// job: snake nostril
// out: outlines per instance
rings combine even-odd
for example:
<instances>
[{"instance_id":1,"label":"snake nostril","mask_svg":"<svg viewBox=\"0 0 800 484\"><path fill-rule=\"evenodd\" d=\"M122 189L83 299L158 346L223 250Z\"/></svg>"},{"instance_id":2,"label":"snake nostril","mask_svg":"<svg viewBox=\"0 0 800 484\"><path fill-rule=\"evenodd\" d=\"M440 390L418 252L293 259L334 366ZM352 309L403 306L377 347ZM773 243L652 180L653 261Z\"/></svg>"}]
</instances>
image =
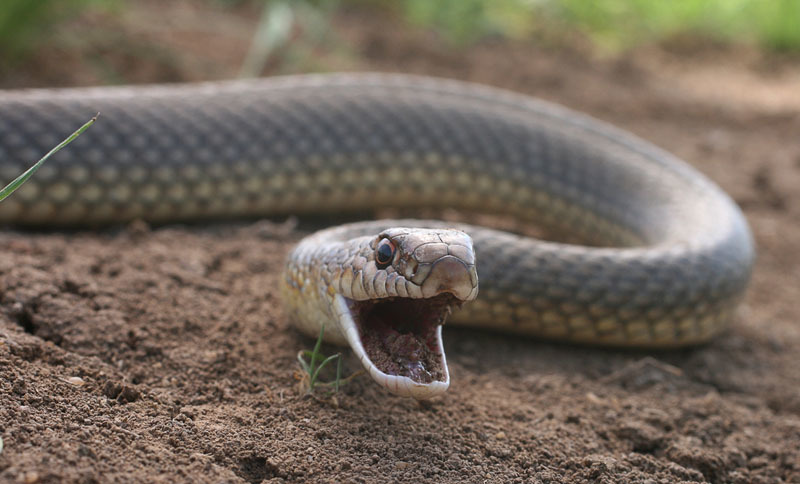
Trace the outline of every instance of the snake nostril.
<instances>
[{"instance_id":1,"label":"snake nostril","mask_svg":"<svg viewBox=\"0 0 800 484\"><path fill-rule=\"evenodd\" d=\"M403 262L402 273L406 279L413 281L413 277L415 276L418 271L419 264L412 256L407 258L403 258Z\"/></svg>"}]
</instances>

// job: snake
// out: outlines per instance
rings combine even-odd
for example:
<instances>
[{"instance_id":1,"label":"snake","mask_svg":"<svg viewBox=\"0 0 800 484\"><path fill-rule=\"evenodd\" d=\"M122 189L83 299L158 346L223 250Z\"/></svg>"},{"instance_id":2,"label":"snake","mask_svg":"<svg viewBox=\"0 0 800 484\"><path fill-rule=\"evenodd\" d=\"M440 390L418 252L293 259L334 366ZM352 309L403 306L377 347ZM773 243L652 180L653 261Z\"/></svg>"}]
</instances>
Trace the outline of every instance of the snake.
<instances>
[{"instance_id":1,"label":"snake","mask_svg":"<svg viewBox=\"0 0 800 484\"><path fill-rule=\"evenodd\" d=\"M748 284L755 253L751 230L736 203L708 178L682 160L629 133L581 113L541 100L496 88L452 80L399 74L344 73L299 75L190 84L13 90L0 92L0 179L11 180L95 112L102 113L99 122L49 161L16 194L0 204L0 223L9 226L62 228L112 225L140 219L154 224L234 218L313 216L317 220L367 219L323 229L301 240L288 256L279 284L287 318L305 333L350 346L372 378L392 393L424 400L443 393L451 383L441 335L444 322L554 341L610 347L675 348L705 343L725 330ZM419 218L373 219L384 214ZM447 220L430 220L431 212Z\"/></svg>"}]
</instances>

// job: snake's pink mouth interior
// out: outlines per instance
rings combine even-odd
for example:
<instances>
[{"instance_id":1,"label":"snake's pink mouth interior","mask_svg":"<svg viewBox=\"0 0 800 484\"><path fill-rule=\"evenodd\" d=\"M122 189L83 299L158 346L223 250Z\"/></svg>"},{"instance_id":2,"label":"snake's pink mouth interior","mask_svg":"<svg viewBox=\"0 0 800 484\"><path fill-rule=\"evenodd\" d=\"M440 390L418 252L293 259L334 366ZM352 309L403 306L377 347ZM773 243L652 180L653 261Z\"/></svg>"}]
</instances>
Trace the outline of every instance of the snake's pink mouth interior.
<instances>
[{"instance_id":1,"label":"snake's pink mouth interior","mask_svg":"<svg viewBox=\"0 0 800 484\"><path fill-rule=\"evenodd\" d=\"M357 326L363 347L368 357L379 370L388 375L407 377L418 383L425 384L446 379L446 373L438 339L437 327L445 322L453 307L459 305L459 300L450 294L442 294L428 299L390 298L374 301L349 301L353 318Z\"/></svg>"}]
</instances>

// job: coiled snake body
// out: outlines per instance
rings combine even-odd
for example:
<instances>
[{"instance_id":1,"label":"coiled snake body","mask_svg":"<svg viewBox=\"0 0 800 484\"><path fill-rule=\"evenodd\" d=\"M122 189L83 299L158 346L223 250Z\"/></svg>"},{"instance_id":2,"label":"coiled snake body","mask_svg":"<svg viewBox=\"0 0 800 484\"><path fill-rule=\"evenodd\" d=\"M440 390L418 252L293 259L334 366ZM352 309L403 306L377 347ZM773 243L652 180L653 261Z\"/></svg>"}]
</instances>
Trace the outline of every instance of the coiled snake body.
<instances>
[{"instance_id":1,"label":"coiled snake body","mask_svg":"<svg viewBox=\"0 0 800 484\"><path fill-rule=\"evenodd\" d=\"M570 234L584 245L553 243L478 226L414 220L368 222L329 229L304 240L290 257L281 285L289 316L311 334L324 322L329 340L349 342L374 378L396 393L425 398L447 389L449 378L440 339L441 324L453 307L476 297L453 315L454 322L572 342L651 347L677 346L704 342L722 330L747 284L754 253L750 231L739 209L718 187L680 160L629 134L563 108L509 92L452 81L398 75L350 74L284 77L264 80L185 85L0 92L0 180L10 180L97 110L102 120L46 165L19 192L0 205L0 222L7 224L61 226L117 223L139 218L154 222L240 216L364 213L382 209L455 208L462 212L495 214Z\"/></svg>"}]
</instances>

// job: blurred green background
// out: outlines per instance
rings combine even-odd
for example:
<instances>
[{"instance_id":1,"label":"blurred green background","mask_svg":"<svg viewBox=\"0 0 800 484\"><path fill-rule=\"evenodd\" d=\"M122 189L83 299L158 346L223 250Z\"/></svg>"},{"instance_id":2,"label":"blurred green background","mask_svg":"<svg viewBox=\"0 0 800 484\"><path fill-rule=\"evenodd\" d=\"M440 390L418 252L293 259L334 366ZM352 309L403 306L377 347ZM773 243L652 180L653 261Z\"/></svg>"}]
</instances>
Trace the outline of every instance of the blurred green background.
<instances>
[{"instance_id":1,"label":"blurred green background","mask_svg":"<svg viewBox=\"0 0 800 484\"><path fill-rule=\"evenodd\" d=\"M298 25L304 36L315 42L327 42L330 19L342 11L364 8L385 10L402 22L417 28L429 29L454 48L465 48L475 43L495 39L557 43L579 39L605 52L618 53L644 45L680 39L691 39L723 45L750 45L770 51L800 51L800 0L471 0L194 0L194 4L205 4L214 9L237 9L255 13L260 19L242 70L245 75L258 72L272 52L297 35ZM7 68L23 62L36 50L64 42L63 35L59 37L59 27L79 17L99 12L107 16L122 15L134 0L1 0L0 5L0 67Z\"/></svg>"},{"instance_id":2,"label":"blurred green background","mask_svg":"<svg viewBox=\"0 0 800 484\"><path fill-rule=\"evenodd\" d=\"M756 43L771 49L800 49L800 0L591 0L448 0L436 2L425 0L408 0L401 3L404 16L413 22L440 29L455 42L471 42L489 35L499 35L519 38L534 35L538 32L557 29L567 32L575 32L585 35L606 49L626 49L642 43L660 41L677 36L690 35L720 42L743 43Z\"/></svg>"},{"instance_id":3,"label":"blurred green background","mask_svg":"<svg viewBox=\"0 0 800 484\"><path fill-rule=\"evenodd\" d=\"M120 1L114 0L1 0L0 5L0 57L5 62L17 61L33 48L38 45L46 44L52 40L51 34L53 26L71 17L78 15L88 8L99 8L108 9L119 6Z\"/></svg>"}]
</instances>

